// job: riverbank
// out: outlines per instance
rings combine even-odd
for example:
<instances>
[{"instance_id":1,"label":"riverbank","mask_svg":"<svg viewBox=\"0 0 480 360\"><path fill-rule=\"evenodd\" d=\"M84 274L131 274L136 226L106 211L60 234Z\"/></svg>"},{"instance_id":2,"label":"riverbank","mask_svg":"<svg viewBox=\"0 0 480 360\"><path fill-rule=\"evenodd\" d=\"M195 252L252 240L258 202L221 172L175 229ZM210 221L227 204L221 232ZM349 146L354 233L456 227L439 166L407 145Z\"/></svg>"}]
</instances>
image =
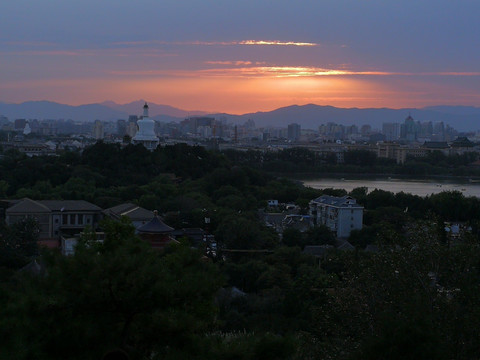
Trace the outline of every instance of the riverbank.
<instances>
[{"instance_id":1,"label":"riverbank","mask_svg":"<svg viewBox=\"0 0 480 360\"><path fill-rule=\"evenodd\" d=\"M297 181L312 180L321 178L332 179L372 180L385 180L398 179L416 181L414 180L425 181L431 180L434 181L450 181L458 183L480 183L480 177L476 176L464 176L442 175L415 176L403 174L386 174L380 173L376 174L366 173L344 173L340 172L338 173L305 173L287 174L285 173L276 175Z\"/></svg>"},{"instance_id":2,"label":"riverbank","mask_svg":"<svg viewBox=\"0 0 480 360\"><path fill-rule=\"evenodd\" d=\"M323 178L309 179L304 178L302 181L303 185L316 189L324 189L328 188L343 189L349 192L356 188L362 187L366 187L369 193L376 189L387 191L395 193L403 192L424 197L446 191L456 191L460 192L465 196L469 196L480 197L480 183L463 177L461 182L459 178L443 178L415 179L411 178L405 179L388 177L380 179L376 178L364 178L356 179L344 177L334 178L321 177Z\"/></svg>"}]
</instances>

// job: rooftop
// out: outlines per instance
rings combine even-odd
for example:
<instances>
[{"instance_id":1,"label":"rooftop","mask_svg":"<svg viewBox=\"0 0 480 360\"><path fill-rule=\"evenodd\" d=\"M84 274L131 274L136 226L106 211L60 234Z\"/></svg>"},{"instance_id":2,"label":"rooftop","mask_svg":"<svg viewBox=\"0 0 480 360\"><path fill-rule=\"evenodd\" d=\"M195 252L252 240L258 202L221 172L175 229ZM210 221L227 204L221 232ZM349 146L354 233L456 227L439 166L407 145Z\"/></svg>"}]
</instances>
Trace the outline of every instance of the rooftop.
<instances>
[{"instance_id":1,"label":"rooftop","mask_svg":"<svg viewBox=\"0 0 480 360\"><path fill-rule=\"evenodd\" d=\"M360 208L364 208L362 206L357 204L355 199L353 197L349 196L338 197L327 195L323 195L311 201L317 203L324 204L337 207Z\"/></svg>"},{"instance_id":2,"label":"rooftop","mask_svg":"<svg viewBox=\"0 0 480 360\"><path fill-rule=\"evenodd\" d=\"M146 220L146 219L150 220L155 214L151 211L134 204L130 203L124 203L104 210L105 214L112 217L119 218L122 216L126 216L133 221L136 220Z\"/></svg>"},{"instance_id":3,"label":"rooftop","mask_svg":"<svg viewBox=\"0 0 480 360\"><path fill-rule=\"evenodd\" d=\"M172 232L174 229L162 222L158 216L154 216L152 220L148 223L145 224L136 230L140 233L146 233L155 234L168 233Z\"/></svg>"},{"instance_id":4,"label":"rooftop","mask_svg":"<svg viewBox=\"0 0 480 360\"><path fill-rule=\"evenodd\" d=\"M27 212L40 213L49 213L52 211L61 211L59 212L68 211L101 211L102 209L96 205L83 200L34 200L27 198L18 201L12 206L7 209L7 212L12 213L23 213Z\"/></svg>"}]
</instances>

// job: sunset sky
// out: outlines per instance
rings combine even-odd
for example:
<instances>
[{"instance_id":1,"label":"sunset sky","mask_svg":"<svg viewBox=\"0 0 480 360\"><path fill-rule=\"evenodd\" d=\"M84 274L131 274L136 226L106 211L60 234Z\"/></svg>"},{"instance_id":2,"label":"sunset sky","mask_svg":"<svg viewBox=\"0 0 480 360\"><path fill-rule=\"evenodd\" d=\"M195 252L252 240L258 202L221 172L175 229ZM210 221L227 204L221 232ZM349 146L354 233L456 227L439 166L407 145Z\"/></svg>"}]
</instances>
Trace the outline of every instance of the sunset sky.
<instances>
[{"instance_id":1,"label":"sunset sky","mask_svg":"<svg viewBox=\"0 0 480 360\"><path fill-rule=\"evenodd\" d=\"M282 106L311 103L344 107L420 107L432 105L480 105L480 0L397 1L393 0L311 0L307 1L275 0L140 0L136 1L118 0L3 0L0 4L0 101L16 103L31 100L49 100L74 105L112 100L121 104L140 99L185 109L239 113L271 110Z\"/></svg>"}]
</instances>

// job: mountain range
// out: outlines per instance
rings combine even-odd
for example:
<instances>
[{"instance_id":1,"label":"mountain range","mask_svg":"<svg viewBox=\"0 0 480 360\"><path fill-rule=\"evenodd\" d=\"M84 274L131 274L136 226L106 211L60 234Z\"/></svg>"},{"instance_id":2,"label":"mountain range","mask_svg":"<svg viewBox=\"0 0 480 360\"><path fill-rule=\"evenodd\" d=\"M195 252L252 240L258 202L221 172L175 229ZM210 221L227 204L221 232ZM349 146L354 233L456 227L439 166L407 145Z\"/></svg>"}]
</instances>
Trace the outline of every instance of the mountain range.
<instances>
[{"instance_id":1,"label":"mountain range","mask_svg":"<svg viewBox=\"0 0 480 360\"><path fill-rule=\"evenodd\" d=\"M285 127L291 123L299 123L304 129L317 129L320 124L331 122L346 125L356 124L358 126L368 124L379 130L384 122L402 123L408 115L421 122L432 121L442 121L460 131L470 131L480 129L480 108L469 106L434 106L416 109L412 108L395 109L385 108L341 108L311 104L286 106L269 112L259 112L236 115L221 113L210 114L204 111L188 111L166 105L162 105L149 102L150 117L160 121L180 121L189 116L212 116L219 119L223 118L232 123L241 124L249 119L254 120L257 127ZM12 120L19 118L36 119L71 119L75 121L93 121L97 119L107 121L114 121L120 119L127 119L130 114L140 115L145 101L139 100L126 104L118 104L112 101L107 101L102 103L74 106L45 101L30 101L18 104L0 102L0 114Z\"/></svg>"}]
</instances>

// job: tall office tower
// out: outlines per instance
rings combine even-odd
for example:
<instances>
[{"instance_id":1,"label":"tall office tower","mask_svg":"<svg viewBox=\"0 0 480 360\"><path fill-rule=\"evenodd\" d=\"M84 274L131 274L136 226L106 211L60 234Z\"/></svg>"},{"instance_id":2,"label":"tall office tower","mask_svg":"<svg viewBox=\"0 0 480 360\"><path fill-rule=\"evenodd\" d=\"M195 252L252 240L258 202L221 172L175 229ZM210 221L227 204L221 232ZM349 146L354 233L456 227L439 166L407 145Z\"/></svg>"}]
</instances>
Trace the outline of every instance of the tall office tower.
<instances>
[{"instance_id":1,"label":"tall office tower","mask_svg":"<svg viewBox=\"0 0 480 360\"><path fill-rule=\"evenodd\" d=\"M95 120L94 126L93 129L93 136L96 140L100 140L104 138L104 128L102 122L99 120Z\"/></svg>"},{"instance_id":2,"label":"tall office tower","mask_svg":"<svg viewBox=\"0 0 480 360\"><path fill-rule=\"evenodd\" d=\"M400 137L400 124L398 123L383 123L382 126L382 133L385 137L386 142L387 141L395 141L399 139Z\"/></svg>"},{"instance_id":3,"label":"tall office tower","mask_svg":"<svg viewBox=\"0 0 480 360\"><path fill-rule=\"evenodd\" d=\"M126 135L127 131L127 124L125 120L120 119L118 120L117 121L116 132L119 137L122 137Z\"/></svg>"},{"instance_id":4,"label":"tall office tower","mask_svg":"<svg viewBox=\"0 0 480 360\"><path fill-rule=\"evenodd\" d=\"M293 123L288 125L287 136L288 140L295 141L299 140L301 132L301 127L300 125L296 123Z\"/></svg>"}]
</instances>

